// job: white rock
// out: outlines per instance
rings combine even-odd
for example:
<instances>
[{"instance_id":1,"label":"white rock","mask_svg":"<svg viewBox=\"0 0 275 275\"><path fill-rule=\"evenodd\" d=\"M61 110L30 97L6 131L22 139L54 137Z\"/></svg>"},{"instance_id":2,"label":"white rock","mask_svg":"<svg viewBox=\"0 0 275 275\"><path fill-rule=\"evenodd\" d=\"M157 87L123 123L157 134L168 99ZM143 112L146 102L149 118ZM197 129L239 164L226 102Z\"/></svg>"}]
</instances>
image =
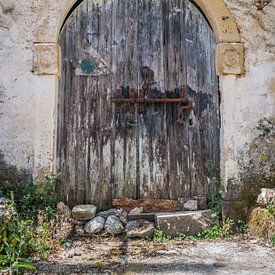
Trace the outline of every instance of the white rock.
<instances>
[{"instance_id":1,"label":"white rock","mask_svg":"<svg viewBox=\"0 0 275 275\"><path fill-rule=\"evenodd\" d=\"M105 223L104 228L107 233L114 234L114 235L122 233L124 230L123 224L117 216L112 215L108 217Z\"/></svg>"},{"instance_id":2,"label":"white rock","mask_svg":"<svg viewBox=\"0 0 275 275\"><path fill-rule=\"evenodd\" d=\"M154 223L146 221L130 221L132 222L128 222L125 229L127 237L130 238L143 238L152 237L154 233L155 227L154 228Z\"/></svg>"},{"instance_id":3,"label":"white rock","mask_svg":"<svg viewBox=\"0 0 275 275\"><path fill-rule=\"evenodd\" d=\"M90 234L94 234L99 233L103 230L105 221L106 220L102 217L98 216L94 218L87 223L85 225L84 229L86 233Z\"/></svg>"},{"instance_id":4,"label":"white rock","mask_svg":"<svg viewBox=\"0 0 275 275\"><path fill-rule=\"evenodd\" d=\"M143 207L136 207L132 209L129 213L129 215L139 215L143 213Z\"/></svg>"},{"instance_id":5,"label":"white rock","mask_svg":"<svg viewBox=\"0 0 275 275\"><path fill-rule=\"evenodd\" d=\"M184 203L183 208L184 206L184 210L190 211L194 211L198 210L198 204L197 200L191 199L189 200L188 201Z\"/></svg>"},{"instance_id":6,"label":"white rock","mask_svg":"<svg viewBox=\"0 0 275 275\"><path fill-rule=\"evenodd\" d=\"M162 213L156 214L156 226L162 231L166 234L172 236L176 236L181 233L190 234L196 234L205 230L213 225L212 212L211 210L199 210L197 211L180 211L172 213Z\"/></svg>"},{"instance_id":7,"label":"white rock","mask_svg":"<svg viewBox=\"0 0 275 275\"><path fill-rule=\"evenodd\" d=\"M95 216L96 212L96 206L92 205L77 205L79 206L75 206L72 210L72 215L74 219L81 220L89 220L93 218Z\"/></svg>"},{"instance_id":8,"label":"white rock","mask_svg":"<svg viewBox=\"0 0 275 275\"><path fill-rule=\"evenodd\" d=\"M128 219L127 218L128 215L127 212L122 209L118 209L115 208L111 209L110 209L106 211L98 213L97 216L100 216L105 218L105 219L112 215L118 217L120 221L121 221L123 225L126 225Z\"/></svg>"},{"instance_id":9,"label":"white rock","mask_svg":"<svg viewBox=\"0 0 275 275\"><path fill-rule=\"evenodd\" d=\"M262 188L261 191L260 195L258 196L257 203L261 206L262 206L266 207L269 203L274 204L275 204L275 188Z\"/></svg>"}]
</instances>

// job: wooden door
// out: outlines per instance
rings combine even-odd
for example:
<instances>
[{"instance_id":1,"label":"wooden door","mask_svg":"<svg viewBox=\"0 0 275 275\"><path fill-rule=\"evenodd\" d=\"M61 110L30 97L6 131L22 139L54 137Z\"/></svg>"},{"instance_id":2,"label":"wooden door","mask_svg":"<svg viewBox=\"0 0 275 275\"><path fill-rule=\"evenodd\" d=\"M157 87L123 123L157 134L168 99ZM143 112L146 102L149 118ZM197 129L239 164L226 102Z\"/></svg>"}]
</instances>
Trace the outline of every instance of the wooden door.
<instances>
[{"instance_id":1,"label":"wooden door","mask_svg":"<svg viewBox=\"0 0 275 275\"><path fill-rule=\"evenodd\" d=\"M112 198L152 198L175 199L199 195L207 196L209 181L208 163L219 166L219 107L218 84L214 66L215 39L206 19L192 1L184 0L96 0L84 0L73 12L67 20L60 34L60 44L62 51L62 73L59 92L57 156L58 167L62 175L60 190L63 199L71 205L78 203L95 203L101 210L110 207ZM193 109L184 111L184 124L177 123L179 108L183 103L113 103L112 98L141 98L144 83L148 85L144 98L151 99L179 98L183 89L187 93Z\"/></svg>"}]
</instances>

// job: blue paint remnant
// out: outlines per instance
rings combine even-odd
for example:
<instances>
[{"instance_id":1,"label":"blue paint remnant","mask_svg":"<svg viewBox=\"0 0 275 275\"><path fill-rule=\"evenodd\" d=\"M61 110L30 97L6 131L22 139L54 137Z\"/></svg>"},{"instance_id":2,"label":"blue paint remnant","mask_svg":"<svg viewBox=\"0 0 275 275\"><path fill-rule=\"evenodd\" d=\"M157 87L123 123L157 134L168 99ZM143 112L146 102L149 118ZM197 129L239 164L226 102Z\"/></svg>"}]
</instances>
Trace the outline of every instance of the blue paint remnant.
<instances>
[{"instance_id":1,"label":"blue paint remnant","mask_svg":"<svg viewBox=\"0 0 275 275\"><path fill-rule=\"evenodd\" d=\"M82 72L86 74L92 73L94 70L98 68L98 65L95 59L85 59L81 61L80 67Z\"/></svg>"}]
</instances>

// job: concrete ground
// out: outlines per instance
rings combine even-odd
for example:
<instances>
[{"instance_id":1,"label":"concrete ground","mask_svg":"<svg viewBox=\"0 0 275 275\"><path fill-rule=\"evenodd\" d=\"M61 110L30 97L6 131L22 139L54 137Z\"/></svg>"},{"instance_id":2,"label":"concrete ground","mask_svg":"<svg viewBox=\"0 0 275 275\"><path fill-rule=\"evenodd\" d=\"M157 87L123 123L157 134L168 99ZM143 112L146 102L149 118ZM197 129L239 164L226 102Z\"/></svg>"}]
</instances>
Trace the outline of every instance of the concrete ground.
<instances>
[{"instance_id":1,"label":"concrete ground","mask_svg":"<svg viewBox=\"0 0 275 275\"><path fill-rule=\"evenodd\" d=\"M128 240L124 237L116 238L105 237L91 238L83 238L73 239L64 246L64 250L50 257L47 261L38 263L38 270L37 274L239 274L255 275L264 274L275 274L275 248L265 244L258 240L249 238L245 236L237 236L233 238L225 240L197 241L171 241L163 243L155 243L151 241L139 240Z\"/></svg>"}]
</instances>

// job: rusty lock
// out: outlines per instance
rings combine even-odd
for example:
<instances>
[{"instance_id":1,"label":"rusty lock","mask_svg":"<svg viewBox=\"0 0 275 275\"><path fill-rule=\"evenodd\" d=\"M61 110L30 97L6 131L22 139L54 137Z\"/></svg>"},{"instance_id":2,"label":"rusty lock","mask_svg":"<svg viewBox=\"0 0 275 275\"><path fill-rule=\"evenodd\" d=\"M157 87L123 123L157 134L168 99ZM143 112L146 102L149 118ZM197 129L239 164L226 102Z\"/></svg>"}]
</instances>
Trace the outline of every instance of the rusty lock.
<instances>
[{"instance_id":1,"label":"rusty lock","mask_svg":"<svg viewBox=\"0 0 275 275\"><path fill-rule=\"evenodd\" d=\"M148 78L149 74L148 69L144 68L143 70L144 82L139 92L139 97L136 97L135 89L130 88L129 93L129 98L122 98L122 90L118 89L115 94L115 98L111 99L113 103L117 103L116 108L116 112L121 112L122 108L121 104L126 103L130 104L129 109L129 114L134 114L135 110L134 104L139 104L139 111L142 112L144 111L144 104L147 103L182 103L183 105L178 107L178 117L176 122L181 125L185 124L184 123L184 111L189 110L193 108L192 103L188 100L187 96L188 96L187 92L183 89L181 89L180 94L180 98L145 98L146 91L149 89Z\"/></svg>"},{"instance_id":2,"label":"rusty lock","mask_svg":"<svg viewBox=\"0 0 275 275\"><path fill-rule=\"evenodd\" d=\"M180 92L180 97L184 99L184 103L183 103L184 105L178 107L178 118L176 122L181 125L184 125L184 112L185 110L189 110L193 108L192 103L193 102L191 102L187 99L188 93L184 90L182 89Z\"/></svg>"}]
</instances>

